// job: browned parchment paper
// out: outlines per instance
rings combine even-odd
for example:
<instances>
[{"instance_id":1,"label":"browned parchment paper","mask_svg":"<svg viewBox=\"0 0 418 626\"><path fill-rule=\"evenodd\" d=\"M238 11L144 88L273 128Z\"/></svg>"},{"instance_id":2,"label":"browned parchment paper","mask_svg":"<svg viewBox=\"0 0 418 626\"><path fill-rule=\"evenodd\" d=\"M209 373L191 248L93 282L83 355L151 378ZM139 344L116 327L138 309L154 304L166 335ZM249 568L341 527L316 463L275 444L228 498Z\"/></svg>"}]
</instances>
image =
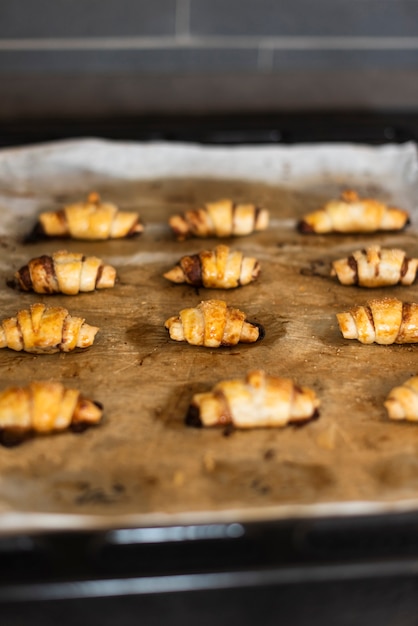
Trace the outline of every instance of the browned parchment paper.
<instances>
[{"instance_id":1,"label":"browned parchment paper","mask_svg":"<svg viewBox=\"0 0 418 626\"><path fill-rule=\"evenodd\" d=\"M387 294L418 302L418 286L371 290L341 286L327 274L332 260L371 243L402 247L411 255L417 255L416 204L418 179L415 146L358 147L345 145L286 148L213 148L194 146L143 145L84 140L0 152L1 280L0 298L2 319L37 301L62 305L101 329L91 349L68 354L36 355L0 350L0 389L35 379L59 379L101 402L106 407L102 424L81 434L68 433L34 439L12 449L0 448L0 531L19 529L158 524L175 522L277 518L289 515L310 515L399 510L418 505L418 425L390 422L382 405L390 389L418 372L418 345L370 346L342 339L334 314L356 303ZM198 203L227 196L264 205L271 211L271 227L264 233L228 240L228 244L259 258L263 270L257 283L233 291L195 289L168 283L161 275L183 255L216 245L216 239L176 242L167 224L168 216ZM320 418L304 426L227 433L222 429L193 429L183 424L192 393L208 389L221 378L243 376L251 368L265 368L270 374L290 376L315 389L321 400ZM139 210L146 229L138 239L103 242L49 241L23 245L22 237L32 226L40 210L59 208L65 202L79 199L93 189L126 209ZM114 289L71 297L23 294L6 287L6 280L30 258L62 248L97 255L118 268L118 282ZM298 218L347 186L410 209L413 223L405 232L364 236L302 235L294 229ZM266 337L258 344L214 350L170 341L163 322L181 309L216 296L245 311L248 317L265 325Z\"/></svg>"}]
</instances>

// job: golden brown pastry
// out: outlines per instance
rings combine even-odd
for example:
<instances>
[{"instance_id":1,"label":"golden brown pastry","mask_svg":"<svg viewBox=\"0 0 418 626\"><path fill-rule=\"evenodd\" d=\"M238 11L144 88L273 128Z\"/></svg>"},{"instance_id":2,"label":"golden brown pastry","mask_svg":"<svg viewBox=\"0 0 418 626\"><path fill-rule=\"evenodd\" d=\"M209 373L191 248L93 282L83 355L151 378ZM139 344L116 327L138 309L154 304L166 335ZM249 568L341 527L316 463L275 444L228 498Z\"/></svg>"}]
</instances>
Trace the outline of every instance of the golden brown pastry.
<instances>
[{"instance_id":1,"label":"golden brown pastry","mask_svg":"<svg viewBox=\"0 0 418 626\"><path fill-rule=\"evenodd\" d=\"M46 255L32 259L15 273L12 285L24 291L32 291L43 294L49 294L62 293L68 295L74 295L80 292L88 292L98 289L110 288L114 286L116 277L116 269L109 265L104 265L101 259L93 256L87 257L80 253L74 253L61 250L52 254L52 256Z\"/></svg>"},{"instance_id":2,"label":"golden brown pastry","mask_svg":"<svg viewBox=\"0 0 418 626\"><path fill-rule=\"evenodd\" d=\"M373 299L364 306L354 306L349 311L337 314L337 318L341 331L345 339L357 339L362 343L376 343L386 345L418 342L418 304L412 303L404 303L396 298Z\"/></svg>"},{"instance_id":3,"label":"golden brown pastry","mask_svg":"<svg viewBox=\"0 0 418 626\"><path fill-rule=\"evenodd\" d=\"M228 289L251 283L259 276L260 266L257 259L244 256L242 252L236 251L231 251L229 247L224 245L219 245L213 250L205 250L191 256L183 256L175 267L163 276L174 283L185 283L198 287Z\"/></svg>"},{"instance_id":4,"label":"golden brown pastry","mask_svg":"<svg viewBox=\"0 0 418 626\"><path fill-rule=\"evenodd\" d=\"M393 388L390 392L384 404L388 412L389 418L396 420L418 421L418 376L414 376L399 386Z\"/></svg>"},{"instance_id":5,"label":"golden brown pastry","mask_svg":"<svg viewBox=\"0 0 418 626\"><path fill-rule=\"evenodd\" d=\"M139 221L139 215L135 212L120 211L114 203L102 203L98 193L92 192L85 201L68 205L61 210L41 213L33 236L42 235L49 237L67 237L84 240L102 240L124 238L138 234L143 231L143 226Z\"/></svg>"},{"instance_id":6,"label":"golden brown pastry","mask_svg":"<svg viewBox=\"0 0 418 626\"><path fill-rule=\"evenodd\" d=\"M41 303L32 304L29 310L20 310L15 317L4 319L0 326L0 348L8 347L13 350L35 353L45 353L68 352L77 348L86 348L93 344L95 336L99 328L86 324L83 318L71 316L66 308L60 307L48 307Z\"/></svg>"},{"instance_id":7,"label":"golden brown pastry","mask_svg":"<svg viewBox=\"0 0 418 626\"><path fill-rule=\"evenodd\" d=\"M292 379L269 376L262 370L255 370L248 373L245 379L237 379L221 381L208 393L199 393L194 395L186 419L187 424L197 426L212 426L232 424L238 428L273 427L281 427L293 422L302 422L317 417L320 403L314 391L308 388L297 385Z\"/></svg>"},{"instance_id":8,"label":"golden brown pastry","mask_svg":"<svg viewBox=\"0 0 418 626\"><path fill-rule=\"evenodd\" d=\"M211 237L219 237L242 236L267 229L269 219L269 212L252 204L237 204L227 198L213 203L206 203L203 207L187 211L182 215L174 215L169 219L169 223L178 240L182 240L192 237L204 238Z\"/></svg>"},{"instance_id":9,"label":"golden brown pastry","mask_svg":"<svg viewBox=\"0 0 418 626\"><path fill-rule=\"evenodd\" d=\"M90 425L96 424L102 419L102 406L82 396L78 390L64 387L60 382L43 382L33 381L26 387L9 387L0 393L0 442L6 445L13 445L35 434L47 434L68 429L81 430Z\"/></svg>"},{"instance_id":10,"label":"golden brown pastry","mask_svg":"<svg viewBox=\"0 0 418 626\"><path fill-rule=\"evenodd\" d=\"M262 338L263 330L260 325L247 322L245 314L239 310L228 306L221 300L209 300L201 302L197 307L180 310L179 316L171 317L165 322L165 326L168 330L171 339L178 341L185 341L193 345L215 348L222 346L230 346L238 344L239 342L252 343Z\"/></svg>"},{"instance_id":11,"label":"golden brown pastry","mask_svg":"<svg viewBox=\"0 0 418 626\"><path fill-rule=\"evenodd\" d=\"M341 193L341 199L331 200L318 210L304 216L297 226L301 233L314 233L321 234L334 232L341 233L355 233L401 230L409 223L409 215L407 211L387 205L374 199L368 198L361 199L355 191L347 190Z\"/></svg>"},{"instance_id":12,"label":"golden brown pastry","mask_svg":"<svg viewBox=\"0 0 418 626\"><path fill-rule=\"evenodd\" d=\"M348 257L336 260L332 264L331 276L336 276L343 285L357 285L370 288L397 285L411 285L416 278L418 263L418 258L408 258L402 249L383 249L378 245L362 250L355 251Z\"/></svg>"}]
</instances>

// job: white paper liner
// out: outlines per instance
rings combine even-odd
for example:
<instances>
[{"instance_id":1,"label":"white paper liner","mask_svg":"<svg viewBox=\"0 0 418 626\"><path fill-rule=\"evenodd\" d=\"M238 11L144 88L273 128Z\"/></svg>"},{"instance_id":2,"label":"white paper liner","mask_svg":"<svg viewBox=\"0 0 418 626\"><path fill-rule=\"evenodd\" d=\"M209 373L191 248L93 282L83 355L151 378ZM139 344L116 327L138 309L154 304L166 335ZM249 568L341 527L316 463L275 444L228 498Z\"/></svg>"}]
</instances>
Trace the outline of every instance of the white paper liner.
<instances>
[{"instance_id":1,"label":"white paper liner","mask_svg":"<svg viewBox=\"0 0 418 626\"><path fill-rule=\"evenodd\" d=\"M321 188L322 184L362 183L383 188L389 202L396 198L396 203L411 212L413 231L418 213L418 165L416 144L410 142L400 145L373 146L344 144L282 146L259 146L219 147L184 144L116 142L87 138L4 150L0 151L0 234L25 233L34 215L42 209L53 194L71 194L75 197L88 186L93 189L110 181L129 181L154 179L162 177L208 177L259 181L291 188ZM219 511L193 511L171 514L160 512L111 516L12 511L5 505L0 516L0 532L7 533L25 531L125 527L154 525L258 521L299 517L342 516L406 512L418 509L418 499L400 499L393 501L368 501L334 502L303 505L280 505L258 509L252 507ZM8 263L4 255L1 261L2 268Z\"/></svg>"}]
</instances>

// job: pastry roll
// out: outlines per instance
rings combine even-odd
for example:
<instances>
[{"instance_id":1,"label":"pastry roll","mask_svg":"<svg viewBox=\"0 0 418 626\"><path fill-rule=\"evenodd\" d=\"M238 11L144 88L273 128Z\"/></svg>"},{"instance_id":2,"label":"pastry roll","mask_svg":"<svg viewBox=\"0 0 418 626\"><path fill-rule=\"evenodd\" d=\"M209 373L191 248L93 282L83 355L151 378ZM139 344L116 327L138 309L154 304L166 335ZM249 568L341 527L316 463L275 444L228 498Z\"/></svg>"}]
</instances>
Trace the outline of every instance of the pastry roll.
<instances>
[{"instance_id":1,"label":"pastry roll","mask_svg":"<svg viewBox=\"0 0 418 626\"><path fill-rule=\"evenodd\" d=\"M362 343L368 344L374 342L383 345L409 343L418 343L418 304L412 303L404 303L396 298L387 297L382 299L373 299L364 306L354 306L349 311L337 314L338 324L345 339L356 339Z\"/></svg>"},{"instance_id":2,"label":"pastry roll","mask_svg":"<svg viewBox=\"0 0 418 626\"><path fill-rule=\"evenodd\" d=\"M384 404L390 418L396 420L418 421L418 376L414 376L399 386L393 388L390 392Z\"/></svg>"},{"instance_id":3,"label":"pastry roll","mask_svg":"<svg viewBox=\"0 0 418 626\"><path fill-rule=\"evenodd\" d=\"M219 237L242 236L267 229L269 219L269 212L252 204L237 204L228 199L206 204L202 207L187 211L182 215L174 215L169 219L169 223L178 240L182 240L192 237L204 238L211 237Z\"/></svg>"},{"instance_id":4,"label":"pastry roll","mask_svg":"<svg viewBox=\"0 0 418 626\"><path fill-rule=\"evenodd\" d=\"M269 376L262 370L255 370L248 373L245 379L224 380L216 384L210 392L194 394L186 419L187 424L195 426L212 426L233 424L236 428L277 427L282 427L292 422L303 422L318 416L318 410L320 403L314 391L306 387L300 387L292 379Z\"/></svg>"},{"instance_id":5,"label":"pastry roll","mask_svg":"<svg viewBox=\"0 0 418 626\"><path fill-rule=\"evenodd\" d=\"M6 445L13 445L35 434L47 434L68 429L81 430L90 425L97 424L102 418L102 406L86 398L76 389L64 387L60 382L41 382L35 381L24 387L9 387L0 393L0 442Z\"/></svg>"},{"instance_id":6,"label":"pastry roll","mask_svg":"<svg viewBox=\"0 0 418 626\"><path fill-rule=\"evenodd\" d=\"M29 310L20 310L15 317L4 319L0 325L0 348L9 348L13 350L35 353L45 353L68 352L77 348L85 348L92 345L99 328L86 324L83 318L71 316L66 308L60 307L48 307L41 303L32 304Z\"/></svg>"},{"instance_id":7,"label":"pastry roll","mask_svg":"<svg viewBox=\"0 0 418 626\"><path fill-rule=\"evenodd\" d=\"M112 266L103 264L100 258L91 256L87 257L80 253L74 253L60 250L50 256L46 255L32 259L15 273L12 285L24 291L32 291L42 294L62 293L68 295L74 295L80 292L88 292L98 289L110 288L114 286L116 277L116 270Z\"/></svg>"},{"instance_id":8,"label":"pastry roll","mask_svg":"<svg viewBox=\"0 0 418 626\"><path fill-rule=\"evenodd\" d=\"M169 332L170 338L176 341L185 341L190 344L214 348L222 346L230 346L238 344L239 342L252 343L262 338L264 331L260 325L248 322L244 313L238 309L227 306L223 300L208 300L202 302L196 307L181 310L178 316L171 317L165 323L165 327Z\"/></svg>"},{"instance_id":9,"label":"pastry roll","mask_svg":"<svg viewBox=\"0 0 418 626\"><path fill-rule=\"evenodd\" d=\"M62 210L40 213L39 221L35 228L34 236L38 234L50 237L67 237L84 240L102 240L123 238L132 236L143 232L143 227L139 220L139 215L135 212L120 211L115 204L101 202L99 194L94 192L89 194L86 201L67 205Z\"/></svg>"},{"instance_id":10,"label":"pastry roll","mask_svg":"<svg viewBox=\"0 0 418 626\"><path fill-rule=\"evenodd\" d=\"M342 285L356 285L371 288L398 285L410 285L415 281L418 265L418 258L408 258L402 249L383 249L377 245L363 250L354 251L349 257L336 260L332 264L331 276L336 276Z\"/></svg>"},{"instance_id":11,"label":"pastry roll","mask_svg":"<svg viewBox=\"0 0 418 626\"><path fill-rule=\"evenodd\" d=\"M360 198L356 192L351 190L346 190L341 194L341 198L327 202L322 208L304 216L297 226L301 233L314 233L321 234L334 232L339 233L357 233L402 230L409 221L409 215L407 211L394 207L390 207L383 203L371 198Z\"/></svg>"},{"instance_id":12,"label":"pastry roll","mask_svg":"<svg viewBox=\"0 0 418 626\"><path fill-rule=\"evenodd\" d=\"M256 258L246 257L242 252L230 250L229 246L219 245L213 250L205 250L191 256L183 256L175 267L163 276L174 283L185 283L197 287L229 289L248 284L255 280L259 276L260 266Z\"/></svg>"}]
</instances>

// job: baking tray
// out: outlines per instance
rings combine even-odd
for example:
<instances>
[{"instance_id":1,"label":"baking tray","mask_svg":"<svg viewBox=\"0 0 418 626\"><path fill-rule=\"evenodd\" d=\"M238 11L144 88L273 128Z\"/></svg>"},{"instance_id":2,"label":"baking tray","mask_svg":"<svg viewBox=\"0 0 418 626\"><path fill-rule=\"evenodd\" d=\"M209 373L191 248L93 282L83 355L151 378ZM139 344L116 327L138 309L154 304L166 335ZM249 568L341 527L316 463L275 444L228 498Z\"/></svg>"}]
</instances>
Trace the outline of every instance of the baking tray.
<instances>
[{"instance_id":1,"label":"baking tray","mask_svg":"<svg viewBox=\"0 0 418 626\"><path fill-rule=\"evenodd\" d=\"M32 440L15 449L2 450L0 461L0 499L2 528L76 528L220 521L277 519L297 515L349 514L409 509L416 506L416 451L418 432L411 424L389 422L382 404L390 389L416 372L415 345L367 346L343 339L336 323L336 313L371 296L368 290L342 286L329 276L330 262L370 243L402 247L413 257L416 238L414 220L418 174L415 143L374 147L350 145L216 147L185 144L118 142L84 139L3 151L0 161L2 265L2 311L5 318L37 301L62 305L101 329L93 347L70 354L34 355L4 350L0 352L1 386L56 377L102 403L106 409L103 424L76 437L73 433ZM229 292L172 285L161 275L183 255L216 245L216 239L176 241L168 225L169 215L223 196L267 206L272 216L268 230L228 243L259 259L263 270L258 282ZM320 418L300 428L231 431L187 428L183 422L193 393L208 389L220 379L240 376L254 368L265 368L270 374L290 376L300 384L314 388L321 400ZM103 242L45 241L23 244L40 210L57 208L92 191L116 202L121 208L138 210L145 225L144 235L134 239ZM119 280L114 289L71 297L24 294L5 286L14 271L32 257L51 252L64 244L70 250L97 255L117 267ZM310 236L297 233L296 220L348 186L410 210L412 224L405 232L355 236ZM213 350L171 341L163 325L166 319L210 296L222 298L265 327L265 339L255 344ZM373 296L396 293L401 299L416 300L417 286L373 290Z\"/></svg>"},{"instance_id":2,"label":"baking tray","mask_svg":"<svg viewBox=\"0 0 418 626\"><path fill-rule=\"evenodd\" d=\"M13 624L23 616L27 623L52 623L65 608L66 623L73 623L74 615L99 615L102 624L118 615L123 623L132 623L138 614L151 623L163 619L165 623L190 623L196 618L223 623L234 614L245 624L258 623L260 601L264 606L263 623L272 623L278 612L292 623L302 623L315 608L317 616L342 624L339 600L351 600L351 613L360 624L378 614L385 624L396 618L402 624L414 613L409 593L416 573L416 506L413 497L413 464L408 470L413 444L413 430L407 424L408 436L396 441L403 446L400 456L401 467L378 502L364 498L337 502L308 491L307 500L300 505L291 502L270 508L261 498L266 486L251 473L252 486L243 482L254 499L249 510L235 509L173 513L111 516L101 484L87 492L81 516L45 510L45 501L39 495L39 483L52 458L33 472L38 484L32 496L31 490L21 492L30 499L28 510L4 510L4 535L1 545L4 578L1 600L6 624ZM280 221L281 233L276 252L286 269L292 268L292 280L298 279L311 289L313 282L335 288L318 268L333 255L335 242L324 254L322 242L300 239L301 258L292 264L281 250L294 246L294 221L299 211L354 179L346 176L333 181L303 180L290 214ZM88 190L91 185L74 188L74 178L70 180L72 188L53 196L31 195L30 185L18 183L20 200L25 206L18 219L16 241L4 243L6 252L2 266L4 277L9 276L12 247L20 259L38 248L21 250L18 237L26 231L32 211L49 199L50 205ZM402 174L399 187L392 187L393 179L386 177L383 185L371 180L369 172L363 170L361 180L354 178L361 188L388 197L401 194L407 203L411 179ZM301 475L288 460L272 454L271 431L262 440L264 453L259 465L276 471L280 462L291 468L290 482L296 490L301 483ZM202 433L215 441L202 466L211 475L217 463L218 443L234 441L220 432ZM208 195L230 190L231 180L213 188L205 180L202 188L192 188L185 202L202 200ZM184 475L170 471L170 503L174 494L181 499ZM380 408L369 398L379 434L389 425ZM182 412L187 403L183 397L184 407L177 408L167 426L183 431ZM91 177L88 181L105 193L118 188ZM206 296L180 288L182 302ZM12 480L9 494L13 503L13 490L21 491L26 479ZM240 241L247 249L265 249L263 235L260 242ZM355 242L350 238L338 238L335 249L347 249ZM322 439L325 457L335 443L333 434ZM168 243L167 233L158 225L154 225L153 236ZM367 603L362 588L379 596L379 612L368 596ZM413 250L414 230L409 230L401 241ZM393 441L375 451L386 460ZM152 277L153 286L165 261L161 256ZM287 431L301 441L308 430ZM10 310L17 301L14 292L8 292ZM298 608L295 597L308 599L304 608ZM354 290L348 290L345 302L351 301ZM139 277L133 278L131 289L138 287ZM324 414L312 427L318 428L324 421ZM172 209L185 205L176 198ZM147 293L152 292L150 281L144 283ZM369 380L375 379L379 358ZM202 385L201 376L196 376L194 385ZM406 368L414 368L412 354ZM129 205L123 189L121 202ZM414 153L416 147L409 145L405 151ZM348 344L339 338L339 349ZM83 437L74 441L78 450ZM12 470L19 475L18 461ZM396 359L397 365L404 363L404 357ZM106 507L97 515L97 505ZM407 463L401 465L406 450ZM40 509L33 511L33 501ZM129 267L128 277L135 276ZM119 482L111 493L120 489Z\"/></svg>"}]
</instances>

